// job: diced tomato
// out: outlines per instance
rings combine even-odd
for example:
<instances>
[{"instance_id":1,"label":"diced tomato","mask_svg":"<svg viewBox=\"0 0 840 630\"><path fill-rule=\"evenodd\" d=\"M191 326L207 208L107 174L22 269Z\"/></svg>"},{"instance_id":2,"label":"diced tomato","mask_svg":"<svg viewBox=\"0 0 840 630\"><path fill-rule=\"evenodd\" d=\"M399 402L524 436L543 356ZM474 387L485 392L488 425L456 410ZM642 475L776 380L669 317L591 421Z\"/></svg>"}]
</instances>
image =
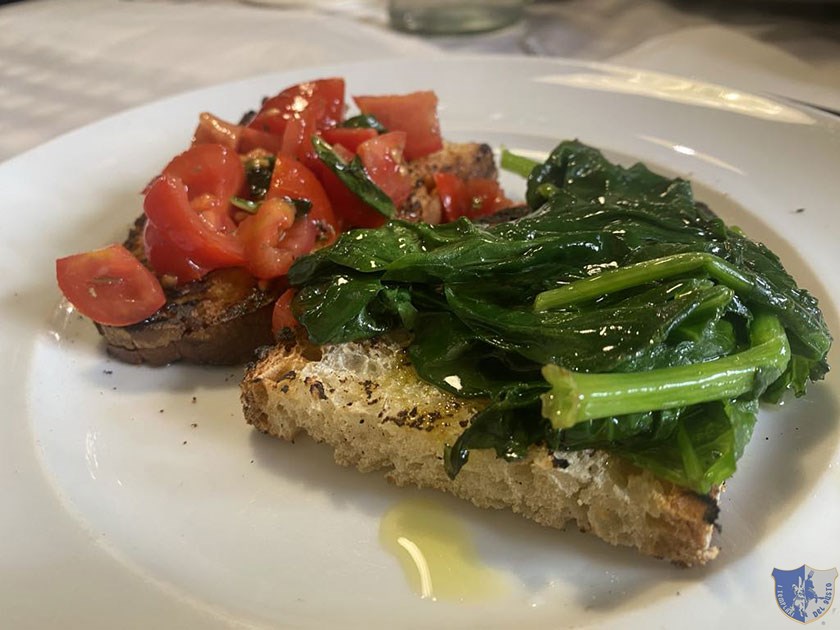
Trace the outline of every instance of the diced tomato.
<instances>
[{"instance_id":1,"label":"diced tomato","mask_svg":"<svg viewBox=\"0 0 840 630\"><path fill-rule=\"evenodd\" d=\"M165 304L166 299L158 279L147 269L122 245L112 245L102 249L58 259L56 263L56 274L59 287L65 296L79 312L101 324L115 326L124 326L140 322L152 315Z\"/></svg>"},{"instance_id":2,"label":"diced tomato","mask_svg":"<svg viewBox=\"0 0 840 630\"><path fill-rule=\"evenodd\" d=\"M232 233L236 228L236 224L229 211L230 204L228 200L222 200L213 195L208 194L204 194L195 198L190 202L190 206L208 225L212 229L218 232L227 233Z\"/></svg>"},{"instance_id":3,"label":"diced tomato","mask_svg":"<svg viewBox=\"0 0 840 630\"><path fill-rule=\"evenodd\" d=\"M256 214L245 219L239 226L239 237L243 245L247 261L245 266L256 278L269 279L285 275L296 258L312 250L315 244L318 232L314 221L305 216L295 220L295 208L288 202L277 198L263 201Z\"/></svg>"},{"instance_id":4,"label":"diced tomato","mask_svg":"<svg viewBox=\"0 0 840 630\"><path fill-rule=\"evenodd\" d=\"M333 147L333 151L337 154L339 158L345 162L349 162L351 160L355 157L354 153L342 146L338 145Z\"/></svg>"},{"instance_id":5,"label":"diced tomato","mask_svg":"<svg viewBox=\"0 0 840 630\"><path fill-rule=\"evenodd\" d=\"M194 280L215 268L240 265L245 261L241 246L233 235L236 226L230 213L230 197L238 193L244 182L244 171L239 157L234 150L220 144L198 144L176 157L164 168L163 175L152 183L147 190L144 206L152 231L145 234L149 262L158 273L175 275L179 282Z\"/></svg>"},{"instance_id":6,"label":"diced tomato","mask_svg":"<svg viewBox=\"0 0 840 630\"><path fill-rule=\"evenodd\" d=\"M367 140L359 145L357 153L363 164L366 172L372 181L391 198L396 207L401 206L409 196L412 188L412 184L403 155L406 142L406 132L400 131L392 131Z\"/></svg>"},{"instance_id":7,"label":"diced tomato","mask_svg":"<svg viewBox=\"0 0 840 630\"><path fill-rule=\"evenodd\" d=\"M344 95L345 87L344 80L340 78L328 78L291 86L265 102L255 118L249 123L248 127L278 135L282 135L289 120L299 116L304 110L311 109L315 114L316 128L323 129L336 126L342 119L344 114Z\"/></svg>"},{"instance_id":8,"label":"diced tomato","mask_svg":"<svg viewBox=\"0 0 840 630\"><path fill-rule=\"evenodd\" d=\"M167 238L190 260L201 266L211 269L245 264L245 257L241 245L235 236L214 230L190 205L187 187L180 178L165 174L158 178L149 186L144 202L144 209L149 221L166 234Z\"/></svg>"},{"instance_id":9,"label":"diced tomato","mask_svg":"<svg viewBox=\"0 0 840 630\"><path fill-rule=\"evenodd\" d=\"M219 144L237 152L239 146L240 140L241 127L218 118L210 113L205 112L200 114L199 119L199 123L194 133L192 144L193 146L201 144Z\"/></svg>"},{"instance_id":10,"label":"diced tomato","mask_svg":"<svg viewBox=\"0 0 840 630\"><path fill-rule=\"evenodd\" d=\"M226 203L230 197L238 193L244 182L244 170L240 159L235 151L219 144L199 144L175 157L163 170L163 174L179 178L187 188L189 201L205 194L211 194Z\"/></svg>"},{"instance_id":11,"label":"diced tomato","mask_svg":"<svg viewBox=\"0 0 840 630\"><path fill-rule=\"evenodd\" d=\"M334 241L338 230L338 225L330 199L321 183L312 171L298 161L288 156L280 154L276 158L270 186L265 199L284 197L307 199L312 205L306 217L320 227L323 245L328 245Z\"/></svg>"},{"instance_id":12,"label":"diced tomato","mask_svg":"<svg viewBox=\"0 0 840 630\"><path fill-rule=\"evenodd\" d=\"M298 327L299 323L292 313L291 306L292 301L296 293L295 289L287 289L278 299L274 306L272 318L272 330L275 336L285 329L293 329Z\"/></svg>"},{"instance_id":13,"label":"diced tomato","mask_svg":"<svg viewBox=\"0 0 840 630\"><path fill-rule=\"evenodd\" d=\"M144 230L144 247L146 258L154 270L160 275L168 275L175 278L178 285L203 278L210 270L197 264L191 260L159 229L152 223L147 221Z\"/></svg>"},{"instance_id":14,"label":"diced tomato","mask_svg":"<svg viewBox=\"0 0 840 630\"><path fill-rule=\"evenodd\" d=\"M315 113L308 109L288 121L282 137L281 152L286 155L297 158L305 162L315 157L314 149L311 142L311 137L316 131L316 120Z\"/></svg>"},{"instance_id":15,"label":"diced tomato","mask_svg":"<svg viewBox=\"0 0 840 630\"><path fill-rule=\"evenodd\" d=\"M506 197L496 180L479 178L464 180L451 173L439 172L434 174L434 180L443 210L443 217L446 222L453 221L462 216L473 218L485 216L512 205Z\"/></svg>"},{"instance_id":16,"label":"diced tomato","mask_svg":"<svg viewBox=\"0 0 840 630\"><path fill-rule=\"evenodd\" d=\"M333 146L339 145L354 153L360 144L377 136L378 132L374 129L370 128L353 128L338 127L324 130L321 135L326 142Z\"/></svg>"},{"instance_id":17,"label":"diced tomato","mask_svg":"<svg viewBox=\"0 0 840 630\"><path fill-rule=\"evenodd\" d=\"M280 151L282 147L282 136L276 135L256 129L248 127L241 127L238 149L240 154L247 154L256 149L262 149L267 151L272 154Z\"/></svg>"},{"instance_id":18,"label":"diced tomato","mask_svg":"<svg viewBox=\"0 0 840 630\"><path fill-rule=\"evenodd\" d=\"M466 188L470 206L470 210L467 215L472 218L486 216L512 206L513 202L506 197L501 187L497 181L493 179L481 178L474 178L466 180Z\"/></svg>"},{"instance_id":19,"label":"diced tomato","mask_svg":"<svg viewBox=\"0 0 840 630\"><path fill-rule=\"evenodd\" d=\"M455 220L466 213L467 207L467 196L465 182L460 178L452 173L444 172L436 172L433 177L438 195L441 203L444 222L450 222Z\"/></svg>"},{"instance_id":20,"label":"diced tomato","mask_svg":"<svg viewBox=\"0 0 840 630\"><path fill-rule=\"evenodd\" d=\"M388 131L403 131L407 133L405 152L405 158L410 161L438 151L443 147L437 111L437 95L431 91L421 91L403 95L377 96L358 96L353 98L362 113L373 115Z\"/></svg>"},{"instance_id":21,"label":"diced tomato","mask_svg":"<svg viewBox=\"0 0 840 630\"><path fill-rule=\"evenodd\" d=\"M194 133L192 144L194 146L202 144L218 144L242 154L248 153L256 149L263 149L271 153L275 153L281 150L283 137L255 129L227 122L207 112L200 114L198 125Z\"/></svg>"}]
</instances>

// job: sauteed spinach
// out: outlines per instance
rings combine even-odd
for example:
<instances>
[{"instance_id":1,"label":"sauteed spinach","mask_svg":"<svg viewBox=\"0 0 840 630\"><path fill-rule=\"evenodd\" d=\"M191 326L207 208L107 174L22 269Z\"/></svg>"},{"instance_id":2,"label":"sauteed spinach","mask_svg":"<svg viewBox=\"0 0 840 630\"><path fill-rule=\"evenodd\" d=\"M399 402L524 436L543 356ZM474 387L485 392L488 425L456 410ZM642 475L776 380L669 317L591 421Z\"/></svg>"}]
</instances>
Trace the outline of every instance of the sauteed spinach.
<instances>
[{"instance_id":1,"label":"sauteed spinach","mask_svg":"<svg viewBox=\"0 0 840 630\"><path fill-rule=\"evenodd\" d=\"M759 401L778 402L787 390L803 396L808 381L824 377L831 337L815 299L797 284L770 250L729 226L694 198L689 182L659 176L640 164L626 168L611 163L599 152L578 142L562 142L542 164L519 158L504 160L529 173L526 200L533 212L520 219L488 227L465 220L434 226L392 220L379 229L347 231L334 245L298 260L289 272L290 283L299 288L293 304L294 313L315 343L338 343L372 337L400 327L414 332L408 353L420 377L460 397L490 400L445 454L446 472L455 477L473 449L490 448L506 460L522 457L531 445L542 444L551 449L607 449L679 485L704 493L731 476L754 428Z\"/></svg>"}]
</instances>

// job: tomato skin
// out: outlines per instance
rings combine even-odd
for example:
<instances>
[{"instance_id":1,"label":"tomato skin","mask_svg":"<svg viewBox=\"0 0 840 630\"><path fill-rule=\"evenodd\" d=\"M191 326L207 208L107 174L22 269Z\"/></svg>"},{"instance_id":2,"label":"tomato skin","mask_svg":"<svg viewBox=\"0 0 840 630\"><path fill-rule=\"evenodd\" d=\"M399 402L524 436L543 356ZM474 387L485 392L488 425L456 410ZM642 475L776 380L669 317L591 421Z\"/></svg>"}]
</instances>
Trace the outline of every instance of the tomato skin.
<instances>
[{"instance_id":1,"label":"tomato skin","mask_svg":"<svg viewBox=\"0 0 840 630\"><path fill-rule=\"evenodd\" d=\"M248 217L240 223L238 235L243 247L246 259L245 266L250 273L258 278L267 279L284 275L293 262L292 254L278 247L282 234L291 228L295 219L295 209L291 204L280 200L266 200L260 206L256 214Z\"/></svg>"},{"instance_id":2,"label":"tomato skin","mask_svg":"<svg viewBox=\"0 0 840 630\"><path fill-rule=\"evenodd\" d=\"M247 127L242 127L239 139L238 152L241 154L246 154L256 149L262 149L271 153L276 153L281 151L282 147L282 137L270 133Z\"/></svg>"},{"instance_id":3,"label":"tomato skin","mask_svg":"<svg viewBox=\"0 0 840 630\"><path fill-rule=\"evenodd\" d=\"M226 200L222 200L210 194L205 194L190 200L190 206L210 228L218 232L227 233L232 233L236 228L236 224L231 216L229 209L231 204Z\"/></svg>"},{"instance_id":4,"label":"tomato skin","mask_svg":"<svg viewBox=\"0 0 840 630\"><path fill-rule=\"evenodd\" d=\"M506 198L497 181L491 179L475 178L465 181L451 173L438 172L433 175L438 195L441 201L444 221L451 222L463 216L473 219L488 215L511 206L512 202Z\"/></svg>"},{"instance_id":5,"label":"tomato skin","mask_svg":"<svg viewBox=\"0 0 840 630\"><path fill-rule=\"evenodd\" d=\"M464 215L466 211L467 203L466 188L463 180L454 174L445 172L438 172L433 175L436 188L441 203L444 222L451 222Z\"/></svg>"},{"instance_id":6,"label":"tomato skin","mask_svg":"<svg viewBox=\"0 0 840 630\"><path fill-rule=\"evenodd\" d=\"M301 198L309 200L312 205L307 215L308 219L321 224L324 236L323 245L329 245L335 240L338 230L338 225L330 198L319 180L313 172L299 161L282 154L276 156L275 165L266 199L282 197Z\"/></svg>"},{"instance_id":7,"label":"tomato skin","mask_svg":"<svg viewBox=\"0 0 840 630\"><path fill-rule=\"evenodd\" d=\"M408 174L407 169L403 155L405 147L407 134L401 131L392 131L367 140L359 145L357 153L362 162L366 172L372 181L391 198L396 207L401 206L407 199L412 189L412 181Z\"/></svg>"},{"instance_id":8,"label":"tomato skin","mask_svg":"<svg viewBox=\"0 0 840 630\"><path fill-rule=\"evenodd\" d=\"M326 142L333 146L340 145L351 152L356 153L359 145L368 140L377 137L378 133L375 129L367 128L351 128L338 127L322 131L321 135Z\"/></svg>"},{"instance_id":9,"label":"tomato skin","mask_svg":"<svg viewBox=\"0 0 840 630\"><path fill-rule=\"evenodd\" d=\"M242 266L246 261L240 242L232 235L216 231L196 213L189 203L188 188L180 178L165 174L152 182L148 189L144 202L144 209L149 221L166 234L169 240L190 260L200 266L212 269L230 266Z\"/></svg>"},{"instance_id":10,"label":"tomato skin","mask_svg":"<svg viewBox=\"0 0 840 630\"><path fill-rule=\"evenodd\" d=\"M470 210L468 214L471 218L475 218L489 215L503 209L508 208L514 205L505 195L501 187L497 181L493 179L481 178L473 178L466 180L466 187L468 198L470 201Z\"/></svg>"},{"instance_id":11,"label":"tomato skin","mask_svg":"<svg viewBox=\"0 0 840 630\"><path fill-rule=\"evenodd\" d=\"M362 113L373 115L388 131L403 131L407 133L405 152L405 158L410 161L438 151L443 147L437 111L438 98L433 91L421 91L402 95L372 96L358 96L353 98Z\"/></svg>"},{"instance_id":12,"label":"tomato skin","mask_svg":"<svg viewBox=\"0 0 840 630\"><path fill-rule=\"evenodd\" d=\"M307 109L289 120L283 134L280 153L297 158L304 162L315 157L314 149L311 143L311 137L316 131L316 116L312 110Z\"/></svg>"},{"instance_id":13,"label":"tomato skin","mask_svg":"<svg viewBox=\"0 0 840 630\"><path fill-rule=\"evenodd\" d=\"M292 301L296 293L296 289L287 289L277 300L274 307L272 317L272 330L275 336L287 329L293 329L299 327L299 323L293 314L291 308Z\"/></svg>"},{"instance_id":14,"label":"tomato skin","mask_svg":"<svg viewBox=\"0 0 840 630\"><path fill-rule=\"evenodd\" d=\"M147 221L143 232L144 249L146 258L157 274L175 277L178 285L199 279L205 276L210 270L197 264L191 260L159 229L152 223Z\"/></svg>"},{"instance_id":15,"label":"tomato skin","mask_svg":"<svg viewBox=\"0 0 840 630\"><path fill-rule=\"evenodd\" d=\"M192 146L203 144L218 144L238 153L246 154L256 149L263 149L271 153L280 152L282 145L282 137L269 133L231 123L205 112L199 115L199 123L193 135Z\"/></svg>"},{"instance_id":16,"label":"tomato skin","mask_svg":"<svg viewBox=\"0 0 840 630\"><path fill-rule=\"evenodd\" d=\"M310 109L315 113L316 128L323 129L337 126L344 116L344 99L345 87L344 80L340 78L326 78L289 87L266 101L248 127L282 136L288 122L305 110Z\"/></svg>"},{"instance_id":17,"label":"tomato skin","mask_svg":"<svg viewBox=\"0 0 840 630\"><path fill-rule=\"evenodd\" d=\"M111 326L125 326L143 321L152 315L165 304L166 298L158 279L147 269L123 245L112 245L105 248L61 258L56 261L56 276L61 291L79 312L98 323Z\"/></svg>"},{"instance_id":18,"label":"tomato skin","mask_svg":"<svg viewBox=\"0 0 840 630\"><path fill-rule=\"evenodd\" d=\"M187 186L189 201L204 194L210 194L227 203L230 197L238 193L245 180L244 169L237 153L233 150L219 144L199 144L173 158L163 170L163 174L179 178Z\"/></svg>"},{"instance_id":19,"label":"tomato skin","mask_svg":"<svg viewBox=\"0 0 840 630\"><path fill-rule=\"evenodd\" d=\"M317 240L318 232L315 221L308 217L302 217L297 219L289 230L285 233L280 241L280 245L292 254L293 260L298 258L312 251Z\"/></svg>"},{"instance_id":20,"label":"tomato skin","mask_svg":"<svg viewBox=\"0 0 840 630\"><path fill-rule=\"evenodd\" d=\"M261 279L270 279L285 275L295 259L311 251L315 244L318 232L315 221L307 217L295 218L295 208L289 202L276 198L263 201L255 215L246 218L239 226L239 237L242 242L247 259L246 268L254 276Z\"/></svg>"},{"instance_id":21,"label":"tomato skin","mask_svg":"<svg viewBox=\"0 0 840 630\"><path fill-rule=\"evenodd\" d=\"M225 121L207 112L202 112L199 117L199 122L193 136L192 145L209 144L218 144L226 147L234 151L238 150L242 127Z\"/></svg>"}]
</instances>

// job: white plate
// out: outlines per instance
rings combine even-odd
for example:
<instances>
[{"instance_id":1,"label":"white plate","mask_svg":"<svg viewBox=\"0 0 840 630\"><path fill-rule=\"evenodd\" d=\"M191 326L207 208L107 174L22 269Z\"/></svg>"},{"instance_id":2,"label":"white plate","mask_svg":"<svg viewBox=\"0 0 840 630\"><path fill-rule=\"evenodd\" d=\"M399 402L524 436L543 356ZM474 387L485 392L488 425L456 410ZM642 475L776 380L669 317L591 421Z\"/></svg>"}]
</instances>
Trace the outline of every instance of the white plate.
<instances>
[{"instance_id":1,"label":"white plate","mask_svg":"<svg viewBox=\"0 0 840 630\"><path fill-rule=\"evenodd\" d=\"M242 422L237 393L238 369L150 368L123 365L107 359L91 325L66 308L54 285L54 258L118 240L140 209L139 189L188 141L198 112L208 110L230 119L289 83L324 75L345 75L351 93L388 93L433 87L440 97L442 126L448 139L480 140L522 151L546 152L560 139L578 137L625 161L643 160L653 168L693 178L699 198L776 250L794 275L820 299L832 330L838 328L840 222L835 211L840 194L840 124L818 113L723 88L662 75L571 62L487 57L383 62L277 74L189 93L113 117L65 136L0 166L3 247L0 251L4 418L0 430L0 618L4 627L225 627L231 625L278 627L484 627L592 625L614 627L792 626L774 603L772 568L840 566L840 470L837 379L814 386L808 399L763 412L753 440L723 499L721 557L704 569L682 570L576 533L547 530L506 513L481 511L446 497L428 494L465 522L486 564L507 573L513 585L508 596L476 605L422 600L412 593L396 562L377 543L379 519L388 506L417 492L392 488L378 477L335 467L327 449L302 440L293 446L259 436Z\"/></svg>"}]
</instances>

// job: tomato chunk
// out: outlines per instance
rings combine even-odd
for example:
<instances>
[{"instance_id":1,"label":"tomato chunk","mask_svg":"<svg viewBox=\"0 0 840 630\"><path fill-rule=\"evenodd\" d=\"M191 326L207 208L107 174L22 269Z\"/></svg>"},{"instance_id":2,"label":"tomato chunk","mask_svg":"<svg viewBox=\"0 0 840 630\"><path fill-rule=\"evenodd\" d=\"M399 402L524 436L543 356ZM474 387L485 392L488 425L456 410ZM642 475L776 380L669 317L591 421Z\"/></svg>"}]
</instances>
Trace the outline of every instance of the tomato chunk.
<instances>
[{"instance_id":1,"label":"tomato chunk","mask_svg":"<svg viewBox=\"0 0 840 630\"><path fill-rule=\"evenodd\" d=\"M320 233L321 244L328 245L335 240L338 230L338 225L330 199L321 183L312 171L297 160L281 154L276 157L275 165L269 189L266 195L266 199L284 197L306 199L312 204L306 218L314 222Z\"/></svg>"},{"instance_id":2,"label":"tomato chunk","mask_svg":"<svg viewBox=\"0 0 840 630\"><path fill-rule=\"evenodd\" d=\"M270 133L247 127L241 127L238 149L239 154L246 154L256 149L262 149L271 153L276 153L280 151L282 147L282 137Z\"/></svg>"},{"instance_id":3,"label":"tomato chunk","mask_svg":"<svg viewBox=\"0 0 840 630\"><path fill-rule=\"evenodd\" d=\"M238 125L227 122L209 113L205 112L200 114L199 119L199 123L194 133L192 143L193 145L206 144L219 144L235 151L237 150L240 142L240 136L242 128Z\"/></svg>"},{"instance_id":4,"label":"tomato chunk","mask_svg":"<svg viewBox=\"0 0 840 630\"><path fill-rule=\"evenodd\" d=\"M378 133L375 129L367 128L351 128L338 127L324 130L321 135L325 141L332 145L340 145L351 152L355 153L361 143L376 137Z\"/></svg>"},{"instance_id":5,"label":"tomato chunk","mask_svg":"<svg viewBox=\"0 0 840 630\"><path fill-rule=\"evenodd\" d=\"M245 265L249 272L258 278L269 279L285 275L295 259L313 249L318 232L314 221L305 216L295 219L295 207L283 200L277 198L263 201L256 214L246 218L239 226L239 236L242 242L247 260Z\"/></svg>"},{"instance_id":6,"label":"tomato chunk","mask_svg":"<svg viewBox=\"0 0 840 630\"><path fill-rule=\"evenodd\" d=\"M294 289L287 289L277 300L274 307L272 317L272 331L276 336L285 330L297 328L300 325L291 310L291 304L296 292Z\"/></svg>"},{"instance_id":7,"label":"tomato chunk","mask_svg":"<svg viewBox=\"0 0 840 630\"><path fill-rule=\"evenodd\" d=\"M122 245L112 245L102 249L61 258L56 261L56 272L58 284L64 295L80 313L101 324L113 326L125 326L145 320L163 306L166 300L162 287L155 276L147 269Z\"/></svg>"},{"instance_id":8,"label":"tomato chunk","mask_svg":"<svg viewBox=\"0 0 840 630\"><path fill-rule=\"evenodd\" d=\"M421 91L403 95L375 96L358 96L353 98L362 113L373 115L388 131L403 131L407 133L405 152L405 158L410 161L438 151L443 147L437 111L438 98L433 91Z\"/></svg>"},{"instance_id":9,"label":"tomato chunk","mask_svg":"<svg viewBox=\"0 0 840 630\"><path fill-rule=\"evenodd\" d=\"M401 131L392 131L367 140L359 145L357 153L363 164L366 172L372 181L389 196L397 207L401 206L409 196L412 188L412 182L409 176L403 155L405 147L407 134Z\"/></svg>"},{"instance_id":10,"label":"tomato chunk","mask_svg":"<svg viewBox=\"0 0 840 630\"><path fill-rule=\"evenodd\" d=\"M311 137L317 130L316 114L311 110L307 109L295 117L289 120L282 137L281 150L283 154L297 158L305 162L315 156L311 141Z\"/></svg>"},{"instance_id":11,"label":"tomato chunk","mask_svg":"<svg viewBox=\"0 0 840 630\"><path fill-rule=\"evenodd\" d=\"M167 275L175 278L177 284L182 284L202 278L211 270L201 266L191 260L158 228L152 223L147 221L144 230L143 238L145 255L153 269L160 275Z\"/></svg>"},{"instance_id":12,"label":"tomato chunk","mask_svg":"<svg viewBox=\"0 0 840 630\"><path fill-rule=\"evenodd\" d=\"M513 205L511 201L507 199L498 183L491 179L476 178L467 180L463 180L452 173L439 172L434 174L434 180L441 203L444 221L449 222L464 216L472 219L488 215Z\"/></svg>"},{"instance_id":13,"label":"tomato chunk","mask_svg":"<svg viewBox=\"0 0 840 630\"><path fill-rule=\"evenodd\" d=\"M498 182L494 179L480 178L473 178L466 180L466 188L470 206L468 214L471 218L475 218L489 215L514 205L512 201L507 198Z\"/></svg>"},{"instance_id":14,"label":"tomato chunk","mask_svg":"<svg viewBox=\"0 0 840 630\"><path fill-rule=\"evenodd\" d=\"M189 201L205 194L211 194L226 204L231 196L237 194L244 182L244 170L240 159L235 151L219 144L199 144L173 158L163 170L163 174L179 178L187 188Z\"/></svg>"},{"instance_id":15,"label":"tomato chunk","mask_svg":"<svg viewBox=\"0 0 840 630\"><path fill-rule=\"evenodd\" d=\"M308 109L313 111L317 129L323 129L336 126L342 119L344 114L344 97L345 87L344 80L340 78L327 78L291 86L265 102L255 118L249 123L248 127L282 136L288 121L299 116L304 111Z\"/></svg>"},{"instance_id":16,"label":"tomato chunk","mask_svg":"<svg viewBox=\"0 0 840 630\"><path fill-rule=\"evenodd\" d=\"M200 266L210 269L244 264L245 258L241 245L235 236L215 230L190 206L187 187L180 178L165 174L156 179L149 187L144 202L144 209L149 221L166 234L167 238L190 260Z\"/></svg>"}]
</instances>

